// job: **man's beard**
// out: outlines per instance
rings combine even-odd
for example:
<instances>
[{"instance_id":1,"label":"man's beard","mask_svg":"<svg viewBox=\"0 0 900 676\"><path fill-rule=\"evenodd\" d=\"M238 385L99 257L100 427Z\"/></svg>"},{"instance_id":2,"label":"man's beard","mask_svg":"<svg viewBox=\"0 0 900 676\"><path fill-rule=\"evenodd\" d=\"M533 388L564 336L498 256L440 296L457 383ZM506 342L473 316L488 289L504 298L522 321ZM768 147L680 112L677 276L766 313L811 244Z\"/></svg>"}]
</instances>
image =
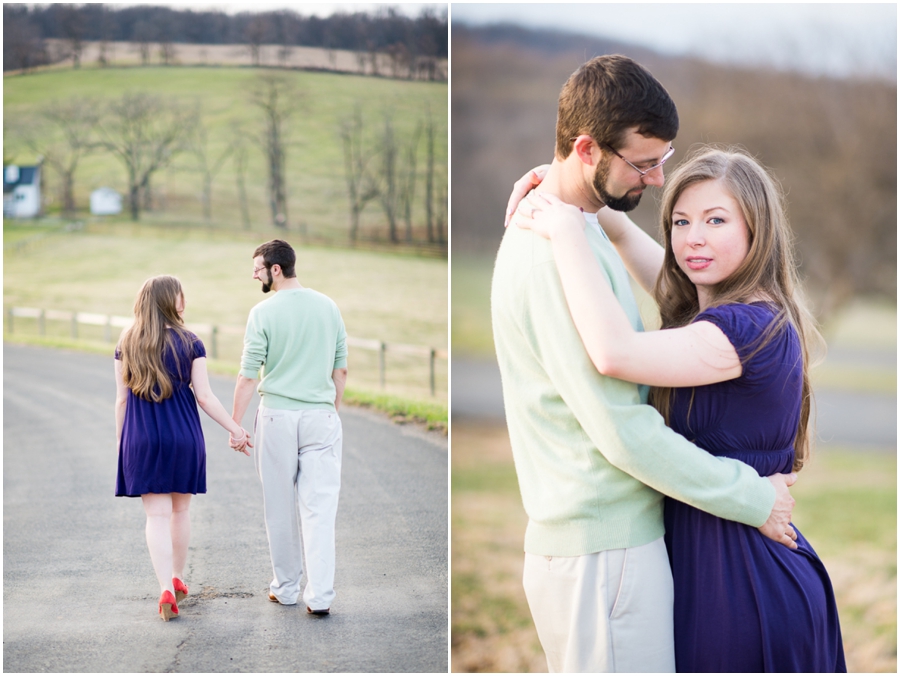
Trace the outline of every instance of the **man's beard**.
<instances>
[{"instance_id":1,"label":"man's beard","mask_svg":"<svg viewBox=\"0 0 900 676\"><path fill-rule=\"evenodd\" d=\"M642 192L635 195L626 194L620 197L616 197L607 192L606 187L610 172L611 159L608 161L601 160L597 167L593 181L593 185L601 201L612 210L626 212L633 210L638 206L642 196Z\"/></svg>"},{"instance_id":2,"label":"man's beard","mask_svg":"<svg viewBox=\"0 0 900 676\"><path fill-rule=\"evenodd\" d=\"M273 281L270 270L266 269L265 271L269 282L263 281L261 278L260 280L262 283L262 287L261 289L263 293L267 293L271 291L272 287Z\"/></svg>"}]
</instances>

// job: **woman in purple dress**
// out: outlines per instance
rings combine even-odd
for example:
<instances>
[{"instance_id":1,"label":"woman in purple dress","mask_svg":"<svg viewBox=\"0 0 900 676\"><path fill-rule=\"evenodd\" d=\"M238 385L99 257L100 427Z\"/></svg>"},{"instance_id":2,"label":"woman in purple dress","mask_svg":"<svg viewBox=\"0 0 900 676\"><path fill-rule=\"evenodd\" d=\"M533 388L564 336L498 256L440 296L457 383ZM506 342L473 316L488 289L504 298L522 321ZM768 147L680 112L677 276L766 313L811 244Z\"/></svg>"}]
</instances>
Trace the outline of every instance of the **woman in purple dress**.
<instances>
[{"instance_id":1,"label":"woman in purple dress","mask_svg":"<svg viewBox=\"0 0 900 676\"><path fill-rule=\"evenodd\" d=\"M821 339L799 293L786 214L779 186L755 160L741 152L702 148L683 163L667 182L661 208L663 248L620 213L602 213L602 229L621 255L630 273L659 303L662 331L634 332L594 257L584 234L585 214L551 196L534 194L522 203L515 222L550 239L572 317L593 364L605 375L652 386L650 399L673 429L712 454L742 460L764 476L800 470L808 458L812 435L809 428L810 394L808 371L810 344ZM796 543L789 548L765 537L755 528L715 517L673 499L665 500L666 541L674 580L675 657L678 672L846 672L838 615L831 581L811 545L795 528Z\"/></svg>"},{"instance_id":2,"label":"woman in purple dress","mask_svg":"<svg viewBox=\"0 0 900 676\"><path fill-rule=\"evenodd\" d=\"M123 333L115 354L115 370L117 387L116 416L118 456L117 496L141 497L146 515L146 536L152 563L160 585L159 615L165 621L178 616L178 604L188 593L183 577L190 535L189 507L192 494L206 493L205 446L196 404L239 441L249 436L235 423L211 390L206 369L206 353L202 343L183 323L184 297L179 280L171 276L157 276L146 281L139 292L134 306L135 322Z\"/></svg>"}]
</instances>

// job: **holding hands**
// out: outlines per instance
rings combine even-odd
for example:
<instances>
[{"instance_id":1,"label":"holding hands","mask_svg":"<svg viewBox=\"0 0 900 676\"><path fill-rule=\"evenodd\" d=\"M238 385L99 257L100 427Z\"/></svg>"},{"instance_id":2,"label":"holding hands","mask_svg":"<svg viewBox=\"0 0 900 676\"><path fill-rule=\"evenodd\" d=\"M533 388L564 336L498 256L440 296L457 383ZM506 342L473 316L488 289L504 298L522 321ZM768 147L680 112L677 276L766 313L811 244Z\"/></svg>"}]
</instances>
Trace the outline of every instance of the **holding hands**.
<instances>
[{"instance_id":1,"label":"holding hands","mask_svg":"<svg viewBox=\"0 0 900 676\"><path fill-rule=\"evenodd\" d=\"M236 451L241 452L248 456L250 455L249 448L252 448L253 446L250 440L250 436L248 432L242 428L240 428L240 434L236 436L234 433L230 433L229 442L230 447Z\"/></svg>"}]
</instances>

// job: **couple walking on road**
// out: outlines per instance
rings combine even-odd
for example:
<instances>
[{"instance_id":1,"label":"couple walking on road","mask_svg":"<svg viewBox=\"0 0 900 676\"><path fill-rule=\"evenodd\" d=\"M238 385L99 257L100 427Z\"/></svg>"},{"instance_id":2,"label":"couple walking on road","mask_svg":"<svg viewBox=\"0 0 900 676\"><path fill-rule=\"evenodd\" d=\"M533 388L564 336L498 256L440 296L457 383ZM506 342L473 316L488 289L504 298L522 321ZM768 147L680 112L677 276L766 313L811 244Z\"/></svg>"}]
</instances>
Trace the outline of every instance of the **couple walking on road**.
<instances>
[{"instance_id":1,"label":"couple walking on road","mask_svg":"<svg viewBox=\"0 0 900 676\"><path fill-rule=\"evenodd\" d=\"M305 553L307 581L302 597L310 614L328 615L335 595L335 521L340 487L342 428L338 413L347 377L346 332L339 310L329 297L300 285L295 274L296 255L290 244L278 239L259 246L253 253L253 278L261 282L263 293L276 292L253 308L249 315L231 417L210 388L204 344L184 326L185 297L178 278L157 276L144 282L134 305L135 323L124 332L115 353L118 470L116 496L141 497L146 514L146 536L152 562L160 587L159 616L166 621L179 615L178 604L189 592L183 578L190 536L190 496L206 492L206 452L197 406L230 433L230 447L253 457L263 488L265 520L273 571L268 599L288 606L298 602ZM255 446L241 422L256 387L261 397L255 425Z\"/></svg>"}]
</instances>

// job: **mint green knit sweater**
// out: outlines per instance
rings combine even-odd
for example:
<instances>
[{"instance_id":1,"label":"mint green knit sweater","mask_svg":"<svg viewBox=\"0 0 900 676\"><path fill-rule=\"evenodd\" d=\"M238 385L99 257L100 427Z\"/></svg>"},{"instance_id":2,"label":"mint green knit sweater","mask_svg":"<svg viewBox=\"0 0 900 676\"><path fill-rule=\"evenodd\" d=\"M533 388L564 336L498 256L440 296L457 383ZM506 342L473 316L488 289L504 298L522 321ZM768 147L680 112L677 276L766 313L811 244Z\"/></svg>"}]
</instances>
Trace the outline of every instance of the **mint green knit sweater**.
<instances>
[{"instance_id":1,"label":"mint green knit sweater","mask_svg":"<svg viewBox=\"0 0 900 676\"><path fill-rule=\"evenodd\" d=\"M345 328L338 308L330 298L312 289L283 289L256 305L250 312L245 333L240 374L248 378L262 378L258 388L262 406L283 410L322 409L334 410L336 391L332 376L333 369L346 367L347 353Z\"/></svg>"},{"instance_id":2,"label":"mint green knit sweater","mask_svg":"<svg viewBox=\"0 0 900 676\"><path fill-rule=\"evenodd\" d=\"M502 380L507 422L524 507L529 519L525 537L525 552L548 556L575 556L611 549L640 546L663 536L663 493L714 515L758 527L766 521L776 498L773 485L750 467L732 459L716 458L669 429L657 411L646 404L646 388L598 374L587 355L568 310L549 242L529 231L510 226L504 236L495 262L491 300L494 338ZM613 248L590 215L587 233L591 248L636 330L644 330L624 266Z\"/></svg>"}]
</instances>

